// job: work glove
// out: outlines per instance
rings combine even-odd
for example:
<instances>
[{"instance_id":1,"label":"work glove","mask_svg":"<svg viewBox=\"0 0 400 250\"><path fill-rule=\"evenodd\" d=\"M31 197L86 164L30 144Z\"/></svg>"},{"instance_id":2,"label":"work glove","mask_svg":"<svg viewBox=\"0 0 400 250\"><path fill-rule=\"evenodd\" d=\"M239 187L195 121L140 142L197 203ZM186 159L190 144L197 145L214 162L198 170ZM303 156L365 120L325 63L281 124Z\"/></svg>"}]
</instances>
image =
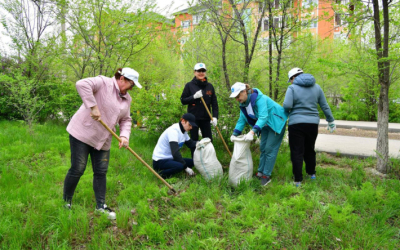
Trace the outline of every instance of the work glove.
<instances>
[{"instance_id":1,"label":"work glove","mask_svg":"<svg viewBox=\"0 0 400 250\"><path fill-rule=\"evenodd\" d=\"M329 132L331 133L336 130L336 126L334 122L328 122L327 130L331 131Z\"/></svg>"},{"instance_id":2,"label":"work glove","mask_svg":"<svg viewBox=\"0 0 400 250\"><path fill-rule=\"evenodd\" d=\"M232 143L233 141L236 137L235 135L231 135L230 140Z\"/></svg>"},{"instance_id":3,"label":"work glove","mask_svg":"<svg viewBox=\"0 0 400 250\"><path fill-rule=\"evenodd\" d=\"M188 175L190 176L194 176L195 174L195 173L192 169L187 167L185 170Z\"/></svg>"},{"instance_id":4,"label":"work glove","mask_svg":"<svg viewBox=\"0 0 400 250\"><path fill-rule=\"evenodd\" d=\"M255 132L251 131L245 135L244 138L245 141L253 141L254 139L254 133Z\"/></svg>"},{"instance_id":5,"label":"work glove","mask_svg":"<svg viewBox=\"0 0 400 250\"><path fill-rule=\"evenodd\" d=\"M196 92L193 97L195 98L193 99L197 99L202 97L203 96L202 91L203 90L200 90Z\"/></svg>"},{"instance_id":6,"label":"work glove","mask_svg":"<svg viewBox=\"0 0 400 250\"><path fill-rule=\"evenodd\" d=\"M211 121L210 122L213 126L217 126L217 118L213 117Z\"/></svg>"}]
</instances>

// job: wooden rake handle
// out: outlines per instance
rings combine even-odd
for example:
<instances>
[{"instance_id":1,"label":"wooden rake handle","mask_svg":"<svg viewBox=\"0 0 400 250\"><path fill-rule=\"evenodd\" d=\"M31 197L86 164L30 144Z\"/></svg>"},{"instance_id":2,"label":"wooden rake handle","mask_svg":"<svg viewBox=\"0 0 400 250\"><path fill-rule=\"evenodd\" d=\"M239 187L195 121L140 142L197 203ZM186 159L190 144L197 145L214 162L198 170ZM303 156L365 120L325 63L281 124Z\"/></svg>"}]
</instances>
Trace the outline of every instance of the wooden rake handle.
<instances>
[{"instance_id":1,"label":"wooden rake handle","mask_svg":"<svg viewBox=\"0 0 400 250\"><path fill-rule=\"evenodd\" d=\"M169 184L151 167L137 154L129 147L126 148L140 161L159 179L173 192L176 193L176 192L173 187ZM115 137L120 143L121 141L120 137L116 134L101 120L98 121Z\"/></svg>"},{"instance_id":2,"label":"wooden rake handle","mask_svg":"<svg viewBox=\"0 0 400 250\"><path fill-rule=\"evenodd\" d=\"M215 125L216 130L217 130L220 137L224 145L230 156L231 158L232 156L232 154L229 149L218 127L216 126ZM202 96L201 99L201 100L204 105L206 110L209 115L211 120L213 120L213 118Z\"/></svg>"}]
</instances>

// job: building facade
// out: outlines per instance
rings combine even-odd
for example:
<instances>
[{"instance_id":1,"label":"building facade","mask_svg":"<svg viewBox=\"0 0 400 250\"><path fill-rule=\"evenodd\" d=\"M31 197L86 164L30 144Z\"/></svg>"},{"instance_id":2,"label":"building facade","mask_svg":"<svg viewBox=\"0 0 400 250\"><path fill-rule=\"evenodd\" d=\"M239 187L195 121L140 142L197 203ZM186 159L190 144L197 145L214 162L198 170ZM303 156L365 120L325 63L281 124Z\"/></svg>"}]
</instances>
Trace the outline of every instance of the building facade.
<instances>
[{"instance_id":1,"label":"building facade","mask_svg":"<svg viewBox=\"0 0 400 250\"><path fill-rule=\"evenodd\" d=\"M289 3L291 13L300 21L305 23L300 29L304 32L308 32L321 39L327 39L346 38L347 34L343 15L347 15L340 9L353 9L349 6L349 0L294 0ZM204 18L207 18L207 9L200 5L184 9L174 13L174 26L172 29L175 33L180 29L182 36L178 41L183 45L186 42L185 35L189 34ZM257 22L260 15L263 9L262 3L258 1L251 1L243 12L244 18L251 18L253 23ZM265 16L262 22L260 38L268 37L268 28L269 20L267 10ZM279 28L282 20L281 16L278 14L274 16L272 21L275 28ZM280 0L274 0L272 6L278 13L282 6ZM229 0L222 0L219 8L225 8L229 7ZM240 11L243 6L243 1L238 1L237 7Z\"/></svg>"}]
</instances>

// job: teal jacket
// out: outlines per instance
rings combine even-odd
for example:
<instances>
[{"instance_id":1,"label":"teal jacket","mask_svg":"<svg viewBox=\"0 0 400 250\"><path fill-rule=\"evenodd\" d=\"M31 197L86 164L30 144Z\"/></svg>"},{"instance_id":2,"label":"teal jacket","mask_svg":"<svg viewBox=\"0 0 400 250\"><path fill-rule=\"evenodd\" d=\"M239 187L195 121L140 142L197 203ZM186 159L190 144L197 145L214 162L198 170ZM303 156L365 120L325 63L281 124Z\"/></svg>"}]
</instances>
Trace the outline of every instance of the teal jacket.
<instances>
[{"instance_id":1,"label":"teal jacket","mask_svg":"<svg viewBox=\"0 0 400 250\"><path fill-rule=\"evenodd\" d=\"M234 130L233 134L236 136L241 134L247 122L251 127L252 125L252 129L256 134L260 134L262 128L267 125L274 131L279 134L280 134L282 130L286 123L288 117L288 113L281 106L266 95L264 95L258 88L253 88L254 92L253 94L249 95L248 100L245 104L240 104L240 116ZM251 115L248 115L245 108L248 105L252 105L253 110L255 117L251 117Z\"/></svg>"}]
</instances>

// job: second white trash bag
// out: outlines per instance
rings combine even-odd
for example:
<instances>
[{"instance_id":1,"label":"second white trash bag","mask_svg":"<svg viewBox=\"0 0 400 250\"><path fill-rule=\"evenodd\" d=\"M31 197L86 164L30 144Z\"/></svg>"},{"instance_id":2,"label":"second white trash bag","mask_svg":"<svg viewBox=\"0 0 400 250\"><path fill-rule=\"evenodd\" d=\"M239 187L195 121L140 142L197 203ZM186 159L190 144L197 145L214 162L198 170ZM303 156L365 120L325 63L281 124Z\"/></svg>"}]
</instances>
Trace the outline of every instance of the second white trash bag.
<instances>
[{"instance_id":1,"label":"second white trash bag","mask_svg":"<svg viewBox=\"0 0 400 250\"><path fill-rule=\"evenodd\" d=\"M215 150L212 143L210 138L204 138L196 145L196 149L193 158L195 167L205 179L209 180L215 177L222 176L223 172L222 167L216 156Z\"/></svg>"},{"instance_id":2,"label":"second white trash bag","mask_svg":"<svg viewBox=\"0 0 400 250\"><path fill-rule=\"evenodd\" d=\"M253 172L253 162L250 147L250 141L245 141L244 136L245 135L241 135L236 137L232 137L232 142L234 142L234 148L232 158L230 163L229 172L229 183L234 186L237 186L241 180L247 180L251 179Z\"/></svg>"}]
</instances>

